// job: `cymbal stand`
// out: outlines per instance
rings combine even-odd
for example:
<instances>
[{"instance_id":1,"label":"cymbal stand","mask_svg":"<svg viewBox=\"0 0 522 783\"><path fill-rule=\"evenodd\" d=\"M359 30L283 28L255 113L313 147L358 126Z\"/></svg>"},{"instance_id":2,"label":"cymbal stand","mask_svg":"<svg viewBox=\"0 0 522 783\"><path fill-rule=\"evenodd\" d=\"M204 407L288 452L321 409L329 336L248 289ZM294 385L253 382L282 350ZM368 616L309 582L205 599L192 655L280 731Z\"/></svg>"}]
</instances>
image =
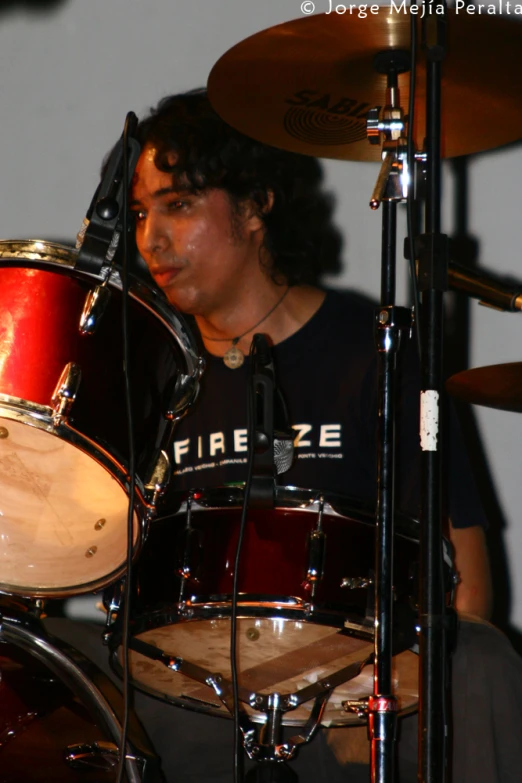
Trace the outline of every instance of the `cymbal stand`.
<instances>
[{"instance_id":1,"label":"cymbal stand","mask_svg":"<svg viewBox=\"0 0 522 783\"><path fill-rule=\"evenodd\" d=\"M421 315L421 464L422 474L421 495L419 635L420 655L419 780L425 783L441 783L445 776L445 741L446 727L445 710L446 624L452 617L445 612L442 545L441 438L439 415L439 402L442 386L443 292L447 289L448 237L440 233L441 199L441 67L445 52L445 35L446 15L429 15L429 5L426 1L426 15L422 22L423 44L427 59L426 72L426 188L425 233L415 241L419 288L422 294Z\"/></svg>"},{"instance_id":2,"label":"cymbal stand","mask_svg":"<svg viewBox=\"0 0 522 783\"><path fill-rule=\"evenodd\" d=\"M249 758L256 761L256 766L246 775L246 783L292 783L297 780L296 773L285 763L294 757L299 747L311 741L319 728L329 698L334 688L358 675L369 661L368 657L351 664L328 676L326 680L316 682L291 694L260 694L250 693L244 688L239 688L239 699L266 715L266 722L260 727L251 721L244 709L240 707L240 727L243 737L243 745ZM298 734L284 741L282 737L283 717L285 713L294 710L303 703L314 700L307 723ZM233 691L230 683L219 675L213 675L206 678L206 684L212 687L222 702L232 715L234 707Z\"/></svg>"},{"instance_id":3,"label":"cymbal stand","mask_svg":"<svg viewBox=\"0 0 522 783\"><path fill-rule=\"evenodd\" d=\"M385 134L382 166L370 203L371 208L376 209L383 200L381 292L381 304L376 313L376 347L378 354L378 423L376 535L375 550L374 691L368 702L368 730L371 743L371 783L392 783L394 772L394 757L398 704L392 688L393 565L395 423L395 378L396 360L403 331L411 332L411 311L395 306L396 270L396 204L406 198L408 185L407 148L402 133L404 125L398 92L398 74L410 69L410 54L401 50L390 50L376 54L373 66L381 73L387 74L387 103L380 121L380 107L369 111L367 129L370 142L376 144L380 143L380 132Z\"/></svg>"}]
</instances>

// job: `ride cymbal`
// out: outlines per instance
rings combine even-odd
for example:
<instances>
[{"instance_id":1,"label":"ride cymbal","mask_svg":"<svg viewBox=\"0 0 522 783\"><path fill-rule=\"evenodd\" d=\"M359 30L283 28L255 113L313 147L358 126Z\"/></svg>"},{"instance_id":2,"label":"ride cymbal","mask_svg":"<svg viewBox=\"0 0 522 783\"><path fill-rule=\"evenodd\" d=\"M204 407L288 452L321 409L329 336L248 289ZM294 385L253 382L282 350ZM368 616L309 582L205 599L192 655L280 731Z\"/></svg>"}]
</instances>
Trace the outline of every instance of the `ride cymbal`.
<instances>
[{"instance_id":1,"label":"ride cymbal","mask_svg":"<svg viewBox=\"0 0 522 783\"><path fill-rule=\"evenodd\" d=\"M410 50L410 15L396 9L403 7L398 3L380 7L378 14L360 18L355 14L326 13L305 17L264 30L237 44L221 57L211 71L208 83L209 98L215 109L226 122L255 139L280 148L321 157L358 160L380 160L381 146L369 144L366 137L366 117L368 109L385 104L386 76L373 68L375 54L392 49ZM522 23L490 15L471 15L462 10L447 12L448 47L442 67L442 156L451 157L483 151L522 138L522 70L519 66L522 47ZM421 23L418 19L418 48L414 138L418 149L422 149L425 132L425 56L420 47ZM409 72L399 76L401 106L407 114L409 90Z\"/></svg>"},{"instance_id":2,"label":"ride cymbal","mask_svg":"<svg viewBox=\"0 0 522 783\"><path fill-rule=\"evenodd\" d=\"M516 362L471 369L461 372L451 377L446 383L446 389L453 396L471 403L513 412L522 412L522 362Z\"/></svg>"}]
</instances>

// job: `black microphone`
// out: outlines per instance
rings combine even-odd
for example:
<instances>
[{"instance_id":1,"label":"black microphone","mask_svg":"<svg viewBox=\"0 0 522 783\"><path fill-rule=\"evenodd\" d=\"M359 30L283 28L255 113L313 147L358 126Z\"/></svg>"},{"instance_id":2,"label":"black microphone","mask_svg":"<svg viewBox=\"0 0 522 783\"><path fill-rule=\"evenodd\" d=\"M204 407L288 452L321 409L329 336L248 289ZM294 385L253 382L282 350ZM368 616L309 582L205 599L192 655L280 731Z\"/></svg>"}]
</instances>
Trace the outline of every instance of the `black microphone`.
<instances>
[{"instance_id":1,"label":"black microphone","mask_svg":"<svg viewBox=\"0 0 522 783\"><path fill-rule=\"evenodd\" d=\"M127 136L128 150L127 183L131 181L142 148L135 136L138 119L133 112L129 112L126 121L126 131L114 147L104 168L102 179L96 190L78 235L76 247L79 251L76 265L77 269L98 275L105 265L112 265L122 231L123 186L124 178L123 163L124 137Z\"/></svg>"},{"instance_id":2,"label":"black microphone","mask_svg":"<svg viewBox=\"0 0 522 783\"><path fill-rule=\"evenodd\" d=\"M506 282L481 270L472 270L450 261L448 267L448 280L450 287L464 292L471 296L480 300L480 304L504 311L515 312L522 310L522 283L512 282Z\"/></svg>"},{"instance_id":3,"label":"black microphone","mask_svg":"<svg viewBox=\"0 0 522 783\"><path fill-rule=\"evenodd\" d=\"M273 505L275 476L289 470L293 460L293 451L294 433L288 422L286 406L281 392L276 386L274 365L269 343L265 335L258 333L253 336L251 352L251 381L249 391L252 401L253 418L251 435L254 447L252 483L251 495L254 502L264 505Z\"/></svg>"}]
</instances>

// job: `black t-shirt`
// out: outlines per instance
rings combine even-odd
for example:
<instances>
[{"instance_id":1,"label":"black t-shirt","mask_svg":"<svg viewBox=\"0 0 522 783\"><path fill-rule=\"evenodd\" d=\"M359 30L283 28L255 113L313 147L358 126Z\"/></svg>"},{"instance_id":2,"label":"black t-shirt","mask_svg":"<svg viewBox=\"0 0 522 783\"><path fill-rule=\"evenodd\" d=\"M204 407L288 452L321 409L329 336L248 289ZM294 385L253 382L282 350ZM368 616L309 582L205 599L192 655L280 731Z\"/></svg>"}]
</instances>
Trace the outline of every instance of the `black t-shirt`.
<instances>
[{"instance_id":1,"label":"black t-shirt","mask_svg":"<svg viewBox=\"0 0 522 783\"><path fill-rule=\"evenodd\" d=\"M294 462L291 469L277 478L280 485L338 493L370 503L375 503L377 418L377 355L374 338L374 304L361 295L350 292L329 291L321 307L301 329L272 349L277 380L287 405L290 421L296 432ZM198 400L177 427L173 449L174 469L172 489L207 488L245 481L247 465L247 404L250 369L248 356L240 369L229 369L220 357L206 355L207 364ZM397 507L407 513L418 516L420 463L419 430L419 384L412 340L405 339L399 357L399 374L397 380ZM454 527L487 526L456 420L452 417L446 433L449 450L449 509Z\"/></svg>"}]
</instances>

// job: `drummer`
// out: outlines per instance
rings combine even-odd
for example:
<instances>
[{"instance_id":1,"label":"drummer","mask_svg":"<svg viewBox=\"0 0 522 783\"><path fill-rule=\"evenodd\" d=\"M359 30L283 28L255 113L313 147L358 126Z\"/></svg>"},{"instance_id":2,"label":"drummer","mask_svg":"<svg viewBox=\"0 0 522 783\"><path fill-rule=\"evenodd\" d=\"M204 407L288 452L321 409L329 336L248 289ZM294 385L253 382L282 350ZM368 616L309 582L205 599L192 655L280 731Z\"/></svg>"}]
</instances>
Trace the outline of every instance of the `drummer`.
<instances>
[{"instance_id":1,"label":"drummer","mask_svg":"<svg viewBox=\"0 0 522 783\"><path fill-rule=\"evenodd\" d=\"M323 290L317 281L331 266L332 232L329 201L321 189L320 167L315 159L276 149L250 139L226 125L213 111L203 90L164 99L139 126L138 134L143 147L132 184L131 207L135 215L137 247L155 281L175 308L192 317L204 347L207 365L198 402L178 427L173 452L175 489L217 486L245 480L249 349L255 332L265 333L272 346L278 384L286 400L295 434L295 459L290 471L279 478L280 483L375 501L376 465L376 354L373 337L373 305L354 293ZM522 665L502 635L487 624L462 622L453 665L454 779L508 783L518 778L517 742L510 744L513 731L522 740ZM450 428L449 534L454 546L459 577L455 609L486 621L491 611L491 584L485 538L486 520L455 425ZM169 779L227 781L231 779L231 724L211 717L163 707L162 719L146 718ZM412 343L402 358L398 403L398 505L404 512L419 515L418 383ZM368 779L368 746L356 753L352 728L321 733L293 764L302 781ZM403 780L416 780L415 719L403 719L399 751ZM504 694L502 723L513 728L504 743L494 726L497 693ZM483 710L458 696L470 686ZM481 747L480 759L470 748Z\"/></svg>"}]
</instances>

